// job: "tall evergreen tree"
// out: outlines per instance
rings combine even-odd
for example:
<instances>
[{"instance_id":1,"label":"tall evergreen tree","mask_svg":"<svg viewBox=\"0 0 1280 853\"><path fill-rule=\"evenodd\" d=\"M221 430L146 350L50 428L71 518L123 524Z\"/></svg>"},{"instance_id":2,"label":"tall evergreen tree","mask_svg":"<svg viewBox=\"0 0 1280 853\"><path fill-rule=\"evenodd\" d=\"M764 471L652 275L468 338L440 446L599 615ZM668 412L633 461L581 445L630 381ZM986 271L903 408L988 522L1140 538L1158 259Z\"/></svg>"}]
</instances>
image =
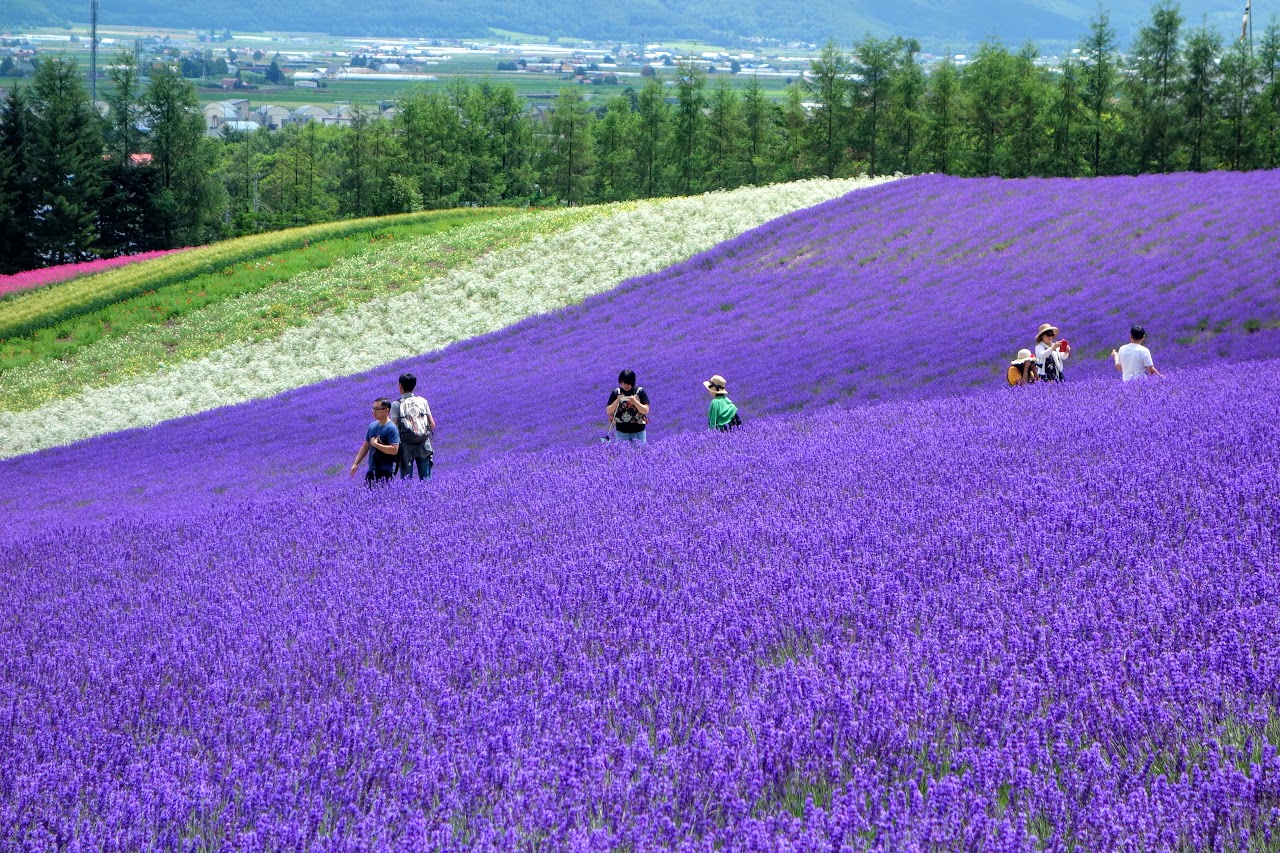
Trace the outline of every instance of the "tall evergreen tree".
<instances>
[{"instance_id":1,"label":"tall evergreen tree","mask_svg":"<svg viewBox=\"0 0 1280 853\"><path fill-rule=\"evenodd\" d=\"M1118 60L1116 54L1116 34L1105 11L1100 10L1090 23L1090 31L1082 44L1081 95L1086 112L1091 143L1087 159L1092 173L1095 177L1111 171L1105 167L1105 149L1111 143L1108 118L1118 79Z\"/></svg>"},{"instance_id":2,"label":"tall evergreen tree","mask_svg":"<svg viewBox=\"0 0 1280 853\"><path fill-rule=\"evenodd\" d=\"M27 118L25 99L20 86L9 89L4 105L0 105L0 274L9 274L38 266L39 262L32 248L30 233L34 209L25 164L25 125Z\"/></svg>"},{"instance_id":3,"label":"tall evergreen tree","mask_svg":"<svg viewBox=\"0 0 1280 853\"><path fill-rule=\"evenodd\" d=\"M887 118L887 143L886 172L896 170L909 174L917 172L919 152L925 125L924 105L928 81L916 58L921 46L915 39L905 39L900 46L902 54L891 75L890 86L890 108Z\"/></svg>"},{"instance_id":4,"label":"tall evergreen tree","mask_svg":"<svg viewBox=\"0 0 1280 853\"><path fill-rule=\"evenodd\" d=\"M99 119L91 107L78 66L67 58L38 59L28 102L26 129L25 164L34 209L30 238L42 263L50 265L82 261L94 257L98 238L97 219L103 184L102 142Z\"/></svg>"},{"instance_id":5,"label":"tall evergreen tree","mask_svg":"<svg viewBox=\"0 0 1280 853\"><path fill-rule=\"evenodd\" d=\"M964 95L964 113L972 141L968 173L980 175L1000 175L1007 164L1008 144L1006 131L1016 83L1012 57L999 41L990 38L982 44L974 61L964 69L961 79L961 88Z\"/></svg>"},{"instance_id":6,"label":"tall evergreen tree","mask_svg":"<svg viewBox=\"0 0 1280 853\"><path fill-rule=\"evenodd\" d=\"M1180 32L1183 18L1174 0L1161 0L1153 9L1151 22L1140 29L1132 53L1134 76L1128 81L1134 166L1138 172L1169 172L1178 166L1177 151L1181 136L1178 98L1181 92L1183 65L1180 43Z\"/></svg>"},{"instance_id":7,"label":"tall evergreen tree","mask_svg":"<svg viewBox=\"0 0 1280 853\"><path fill-rule=\"evenodd\" d=\"M893 39L879 39L868 34L855 45L850 67L852 83L850 87L850 103L855 116L852 125L852 135L856 148L866 152L867 173L874 176L881 172L881 139L885 135L886 115L889 109L892 82L900 41Z\"/></svg>"},{"instance_id":8,"label":"tall evergreen tree","mask_svg":"<svg viewBox=\"0 0 1280 853\"><path fill-rule=\"evenodd\" d=\"M673 168L673 189L677 194L688 195L705 190L706 170L706 160L704 146L704 126L706 121L703 111L707 105L705 92L706 74L701 68L689 62L681 62L677 69L676 84L677 100L673 116L669 159Z\"/></svg>"},{"instance_id":9,"label":"tall evergreen tree","mask_svg":"<svg viewBox=\"0 0 1280 853\"><path fill-rule=\"evenodd\" d=\"M926 104L925 155L929 170L946 173L956 172L958 155L957 142L960 131L960 96L959 79L952 61L948 58L938 65L930 76Z\"/></svg>"},{"instance_id":10,"label":"tall evergreen tree","mask_svg":"<svg viewBox=\"0 0 1280 853\"><path fill-rule=\"evenodd\" d=\"M1217 131L1217 106L1215 102L1221 84L1218 62L1222 47L1221 35L1203 25L1191 32L1187 40L1185 52L1186 76L1182 83L1180 104L1188 154L1188 166L1193 171L1202 171L1214 167L1210 160L1212 143Z\"/></svg>"},{"instance_id":11,"label":"tall evergreen tree","mask_svg":"<svg viewBox=\"0 0 1280 853\"><path fill-rule=\"evenodd\" d=\"M616 95L608 100L604 116L597 122L594 135L596 172L594 196L603 201L617 201L636 197L639 193L635 145L635 129L637 118L631 107L630 100L623 95Z\"/></svg>"},{"instance_id":12,"label":"tall evergreen tree","mask_svg":"<svg viewBox=\"0 0 1280 853\"><path fill-rule=\"evenodd\" d=\"M557 198L570 205L588 202L589 185L594 153L593 142L592 114L579 88L574 85L561 88L549 125L549 135L543 170L546 185Z\"/></svg>"},{"instance_id":13,"label":"tall evergreen tree","mask_svg":"<svg viewBox=\"0 0 1280 853\"><path fill-rule=\"evenodd\" d=\"M807 135L810 124L805 108L803 97L805 90L799 82L788 85L780 121L780 127L783 139L780 152L781 156L777 177L781 180L792 180L805 177L812 177L817 170L810 158L811 147Z\"/></svg>"},{"instance_id":14,"label":"tall evergreen tree","mask_svg":"<svg viewBox=\"0 0 1280 853\"><path fill-rule=\"evenodd\" d=\"M745 162L744 129L741 113L741 98L726 75L719 75L711 95L706 123L706 140L704 146L706 153L709 189L726 189L741 186L746 180L749 165Z\"/></svg>"},{"instance_id":15,"label":"tall evergreen tree","mask_svg":"<svg viewBox=\"0 0 1280 853\"><path fill-rule=\"evenodd\" d=\"M194 84L182 78L174 66L163 65L153 68L142 98L142 111L149 128L148 146L152 155L151 164L157 172L158 189L154 204L164 247L202 244L213 234L218 215L224 207L221 188L215 179L216 144L204 136L205 127Z\"/></svg>"},{"instance_id":16,"label":"tall evergreen tree","mask_svg":"<svg viewBox=\"0 0 1280 853\"><path fill-rule=\"evenodd\" d=\"M747 163L746 180L751 186L765 183L776 173L777 117L778 109L765 95L757 75L752 75L743 92L742 118L744 138L744 155Z\"/></svg>"},{"instance_id":17,"label":"tall evergreen tree","mask_svg":"<svg viewBox=\"0 0 1280 853\"><path fill-rule=\"evenodd\" d=\"M425 205L435 208L456 206L461 200L469 167L462 153L462 115L444 94L421 87L411 90L400 98L395 127L407 156L410 172L415 177Z\"/></svg>"},{"instance_id":18,"label":"tall evergreen tree","mask_svg":"<svg viewBox=\"0 0 1280 853\"><path fill-rule=\"evenodd\" d=\"M141 150L141 134L138 126L142 117L139 86L139 73L132 51L120 51L106 73L111 85L105 98L108 107L107 148L110 158L123 163Z\"/></svg>"},{"instance_id":19,"label":"tall evergreen tree","mask_svg":"<svg viewBox=\"0 0 1280 853\"><path fill-rule=\"evenodd\" d=\"M848 134L851 63L847 56L834 41L828 41L821 51L819 57L811 61L809 72L804 81L805 89L816 104L809 125L812 157L824 176L833 177L840 173L845 156Z\"/></svg>"},{"instance_id":20,"label":"tall evergreen tree","mask_svg":"<svg viewBox=\"0 0 1280 853\"><path fill-rule=\"evenodd\" d=\"M1260 165L1256 129L1262 129L1253 112L1259 101L1260 85L1259 64L1245 40L1235 41L1221 58L1219 88L1213 99L1218 109L1219 131L1214 140L1218 163L1231 169L1250 169Z\"/></svg>"},{"instance_id":21,"label":"tall evergreen tree","mask_svg":"<svg viewBox=\"0 0 1280 853\"><path fill-rule=\"evenodd\" d=\"M1050 161L1050 116L1051 90L1045 75L1037 65L1038 52L1033 44L1027 43L1013 59L1011 70L1012 90L1009 109L1008 124L1011 143L1007 164L1000 172L1008 177L1025 177L1045 171Z\"/></svg>"},{"instance_id":22,"label":"tall evergreen tree","mask_svg":"<svg viewBox=\"0 0 1280 853\"><path fill-rule=\"evenodd\" d=\"M661 193L661 159L664 139L669 122L669 112L660 81L655 77L648 77L638 97L636 134L636 149L640 194L649 199Z\"/></svg>"},{"instance_id":23,"label":"tall evergreen tree","mask_svg":"<svg viewBox=\"0 0 1280 853\"><path fill-rule=\"evenodd\" d=\"M1258 73L1261 79L1261 89L1256 96L1253 123L1260 150L1260 165L1265 168L1280 168L1280 23L1273 15L1265 30L1259 45L1258 58Z\"/></svg>"},{"instance_id":24,"label":"tall evergreen tree","mask_svg":"<svg viewBox=\"0 0 1280 853\"><path fill-rule=\"evenodd\" d=\"M1081 100L1080 65L1069 56L1063 63L1054 95L1052 111L1052 129L1053 149L1050 173L1061 177L1075 177L1080 174L1080 170L1083 105Z\"/></svg>"}]
</instances>

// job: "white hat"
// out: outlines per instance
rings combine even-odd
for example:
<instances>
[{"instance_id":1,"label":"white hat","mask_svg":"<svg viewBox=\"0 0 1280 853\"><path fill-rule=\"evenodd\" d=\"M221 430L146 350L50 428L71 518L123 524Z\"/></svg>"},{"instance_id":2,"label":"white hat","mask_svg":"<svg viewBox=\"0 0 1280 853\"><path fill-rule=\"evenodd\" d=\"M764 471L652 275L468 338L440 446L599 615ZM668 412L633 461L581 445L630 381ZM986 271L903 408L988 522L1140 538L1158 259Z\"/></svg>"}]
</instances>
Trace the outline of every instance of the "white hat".
<instances>
[{"instance_id":1,"label":"white hat","mask_svg":"<svg viewBox=\"0 0 1280 853\"><path fill-rule=\"evenodd\" d=\"M1040 326L1035 338L1038 342L1045 333L1051 331L1057 334L1060 330L1051 324L1045 323Z\"/></svg>"}]
</instances>

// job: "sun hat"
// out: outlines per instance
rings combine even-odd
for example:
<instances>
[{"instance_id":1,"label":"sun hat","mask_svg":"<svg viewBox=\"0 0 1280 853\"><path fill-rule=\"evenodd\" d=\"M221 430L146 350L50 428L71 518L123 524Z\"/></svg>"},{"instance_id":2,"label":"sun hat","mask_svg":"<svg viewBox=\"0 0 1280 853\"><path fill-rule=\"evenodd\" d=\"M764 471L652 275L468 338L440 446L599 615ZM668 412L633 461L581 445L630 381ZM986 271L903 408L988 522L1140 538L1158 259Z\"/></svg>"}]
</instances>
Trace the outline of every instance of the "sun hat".
<instances>
[{"instance_id":1,"label":"sun hat","mask_svg":"<svg viewBox=\"0 0 1280 853\"><path fill-rule=\"evenodd\" d=\"M1015 359L1011 361L1011 365L1019 365L1029 361L1034 360L1035 356L1030 350L1025 348L1019 350Z\"/></svg>"},{"instance_id":2,"label":"sun hat","mask_svg":"<svg viewBox=\"0 0 1280 853\"><path fill-rule=\"evenodd\" d=\"M1055 333L1059 333L1059 329L1051 324L1045 323L1040 326L1035 338L1038 342L1045 333L1051 331Z\"/></svg>"},{"instance_id":3,"label":"sun hat","mask_svg":"<svg viewBox=\"0 0 1280 853\"><path fill-rule=\"evenodd\" d=\"M726 381L721 375L717 374L702 383L708 391L715 390L715 393L727 393L726 388Z\"/></svg>"}]
</instances>

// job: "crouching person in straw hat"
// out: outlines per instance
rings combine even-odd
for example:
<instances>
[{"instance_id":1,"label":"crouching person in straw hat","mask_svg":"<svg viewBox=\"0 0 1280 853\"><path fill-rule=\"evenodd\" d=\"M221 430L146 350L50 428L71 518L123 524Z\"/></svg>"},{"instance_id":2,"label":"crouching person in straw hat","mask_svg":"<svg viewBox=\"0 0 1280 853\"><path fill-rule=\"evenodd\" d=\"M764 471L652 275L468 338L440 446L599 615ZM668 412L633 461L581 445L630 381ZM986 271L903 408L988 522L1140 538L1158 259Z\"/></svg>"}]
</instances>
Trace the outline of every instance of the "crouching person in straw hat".
<instances>
[{"instance_id":1,"label":"crouching person in straw hat","mask_svg":"<svg viewBox=\"0 0 1280 853\"><path fill-rule=\"evenodd\" d=\"M1066 340L1057 340L1058 328L1047 323L1040 326L1036 336L1035 357L1039 378L1050 381L1064 381L1063 362L1069 357L1069 346Z\"/></svg>"},{"instance_id":2,"label":"crouching person in straw hat","mask_svg":"<svg viewBox=\"0 0 1280 853\"><path fill-rule=\"evenodd\" d=\"M720 431L728 431L736 428L742 424L736 405L728 398L725 378L717 374L702 383L712 397L708 415L709 427Z\"/></svg>"},{"instance_id":3,"label":"crouching person in straw hat","mask_svg":"<svg viewBox=\"0 0 1280 853\"><path fill-rule=\"evenodd\" d=\"M1007 373L1007 381L1010 386L1020 386L1032 384L1039 378L1034 355L1030 350L1024 348L1019 351L1016 358L1011 361Z\"/></svg>"}]
</instances>

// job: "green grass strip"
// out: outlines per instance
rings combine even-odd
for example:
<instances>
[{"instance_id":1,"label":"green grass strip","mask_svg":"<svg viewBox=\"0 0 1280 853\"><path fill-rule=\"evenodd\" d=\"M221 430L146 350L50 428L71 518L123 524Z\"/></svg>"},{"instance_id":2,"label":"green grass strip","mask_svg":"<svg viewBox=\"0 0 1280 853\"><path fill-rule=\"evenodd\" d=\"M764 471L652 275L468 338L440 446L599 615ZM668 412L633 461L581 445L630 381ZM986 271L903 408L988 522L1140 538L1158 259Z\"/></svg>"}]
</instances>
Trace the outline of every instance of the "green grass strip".
<instances>
[{"instance_id":1,"label":"green grass strip","mask_svg":"<svg viewBox=\"0 0 1280 853\"><path fill-rule=\"evenodd\" d=\"M426 221L443 216L487 216L484 209L436 211L326 223L245 237L201 247L161 258L70 280L66 283L18 294L0 303L0 341L54 326L63 321L130 298L198 276L234 269L239 265L275 254L304 247L314 242L376 232L386 228Z\"/></svg>"},{"instance_id":2,"label":"green grass strip","mask_svg":"<svg viewBox=\"0 0 1280 853\"><path fill-rule=\"evenodd\" d=\"M0 411L27 411L56 399L72 389L109 386L150 375L170 365L203 357L232 344L270 340L290 328L304 326L323 314L342 311L387 295L414 290L495 250L545 236L600 215L596 208L575 208L522 213L476 221L447 231L383 243L361 254L341 259L327 268L310 270L204 306L170 322L141 324L126 334L105 337L60 358L41 358L0 373Z\"/></svg>"},{"instance_id":3,"label":"green grass strip","mask_svg":"<svg viewBox=\"0 0 1280 853\"><path fill-rule=\"evenodd\" d=\"M326 268L346 257L371 252L391 242L429 234L440 233L494 217L514 214L516 210L495 208L477 212L453 211L407 222L389 223L376 230L310 243L302 247L240 262L216 272L191 277L62 321L54 325L0 343L0 373L51 358L65 359L103 338L126 335L145 325L173 325L184 317L217 302L259 290L274 283L286 281L306 271Z\"/></svg>"}]
</instances>

